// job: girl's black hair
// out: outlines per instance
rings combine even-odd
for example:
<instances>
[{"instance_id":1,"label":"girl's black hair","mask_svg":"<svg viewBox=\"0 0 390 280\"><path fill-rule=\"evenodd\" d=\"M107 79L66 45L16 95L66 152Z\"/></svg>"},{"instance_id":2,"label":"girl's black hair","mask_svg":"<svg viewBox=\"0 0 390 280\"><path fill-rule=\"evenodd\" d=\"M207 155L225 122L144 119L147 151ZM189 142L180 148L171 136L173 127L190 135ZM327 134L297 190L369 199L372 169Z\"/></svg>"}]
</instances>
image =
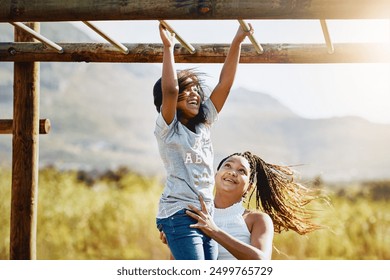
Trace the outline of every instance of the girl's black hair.
<instances>
[{"instance_id":1,"label":"girl's black hair","mask_svg":"<svg viewBox=\"0 0 390 280\"><path fill-rule=\"evenodd\" d=\"M217 170L221 169L220 168L227 159L233 156L242 156L249 162L250 168L250 175L249 182L252 187L248 202L248 206L254 193L256 200L256 209L260 209L269 215L273 221L275 232L280 232L291 229L300 234L305 234L323 227L312 222L311 219L313 218L312 211L305 208L307 204L315 199L319 198L316 194L316 190L310 189L294 181L294 172L287 166L281 166L267 163L257 156L247 151L243 153L235 153L223 159L218 165Z\"/></svg>"},{"instance_id":2,"label":"girl's black hair","mask_svg":"<svg viewBox=\"0 0 390 280\"><path fill-rule=\"evenodd\" d=\"M199 90L198 92L201 98L201 103L198 115L193 118L188 124L188 128L194 131L196 126L201 123L205 123L207 122L206 118L205 107L203 103L205 99L204 86L204 80L200 78L206 74L198 72L193 69L187 69L183 70L177 70L179 90L179 96L183 91L189 87L193 86L197 86ZM153 88L154 104L158 113L160 111L162 103L162 94L161 77L155 84ZM178 109L177 114L177 120L180 120L181 113Z\"/></svg>"}]
</instances>

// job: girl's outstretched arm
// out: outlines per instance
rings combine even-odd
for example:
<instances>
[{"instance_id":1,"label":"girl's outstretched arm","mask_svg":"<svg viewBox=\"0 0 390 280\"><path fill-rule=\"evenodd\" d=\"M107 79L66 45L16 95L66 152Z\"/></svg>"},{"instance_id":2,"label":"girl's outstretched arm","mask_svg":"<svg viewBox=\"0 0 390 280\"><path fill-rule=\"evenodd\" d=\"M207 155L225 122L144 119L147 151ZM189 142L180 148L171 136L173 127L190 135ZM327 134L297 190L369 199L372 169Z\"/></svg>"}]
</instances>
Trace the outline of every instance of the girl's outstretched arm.
<instances>
[{"instance_id":1,"label":"girl's outstretched arm","mask_svg":"<svg viewBox=\"0 0 390 280\"><path fill-rule=\"evenodd\" d=\"M162 76L161 80L162 94L162 103L161 112L163 117L165 121L168 125L172 122L175 116L179 89L176 69L175 68L174 53L173 55L174 47L174 35L168 33L160 23L159 28L160 36L162 40L163 44L163 57Z\"/></svg>"},{"instance_id":2,"label":"girl's outstretched arm","mask_svg":"<svg viewBox=\"0 0 390 280\"><path fill-rule=\"evenodd\" d=\"M241 45L246 36L253 33L253 29L250 23L250 31L245 32L240 26L232 42L228 53L223 66L221 72L218 84L212 92L210 98L216 108L217 112L220 112L228 96L234 81L237 68L239 61L241 50Z\"/></svg>"}]
</instances>

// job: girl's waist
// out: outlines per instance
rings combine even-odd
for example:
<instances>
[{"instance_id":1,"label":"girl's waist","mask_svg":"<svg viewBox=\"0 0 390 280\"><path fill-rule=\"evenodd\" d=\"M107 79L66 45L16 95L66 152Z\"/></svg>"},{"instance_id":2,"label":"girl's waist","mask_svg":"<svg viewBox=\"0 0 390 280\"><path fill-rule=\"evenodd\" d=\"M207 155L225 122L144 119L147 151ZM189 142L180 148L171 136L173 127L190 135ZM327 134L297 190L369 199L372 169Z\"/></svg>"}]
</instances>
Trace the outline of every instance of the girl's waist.
<instances>
[{"instance_id":1,"label":"girl's waist","mask_svg":"<svg viewBox=\"0 0 390 280\"><path fill-rule=\"evenodd\" d=\"M201 207L199 199L189 201L185 200L186 201L180 200L180 201L162 197L160 200L159 205L157 216L157 218L166 218L171 216L175 214L175 213L184 209L189 209L189 205L192 205L199 209L201 209ZM207 201L205 200L206 207L208 211L212 216L214 212L214 204L213 200Z\"/></svg>"}]
</instances>

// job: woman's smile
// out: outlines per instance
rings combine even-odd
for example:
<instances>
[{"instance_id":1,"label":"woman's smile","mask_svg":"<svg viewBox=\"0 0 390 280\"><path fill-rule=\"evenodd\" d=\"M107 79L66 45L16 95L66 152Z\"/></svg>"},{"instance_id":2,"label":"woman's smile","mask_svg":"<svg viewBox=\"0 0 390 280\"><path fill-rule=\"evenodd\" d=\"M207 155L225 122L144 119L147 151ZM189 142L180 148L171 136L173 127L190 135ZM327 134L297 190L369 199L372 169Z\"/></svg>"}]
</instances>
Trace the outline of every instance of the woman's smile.
<instances>
[{"instance_id":1,"label":"woman's smile","mask_svg":"<svg viewBox=\"0 0 390 280\"><path fill-rule=\"evenodd\" d=\"M226 182L236 184L238 183L236 179L235 179L231 176L225 176L227 177L223 177L222 180Z\"/></svg>"}]
</instances>

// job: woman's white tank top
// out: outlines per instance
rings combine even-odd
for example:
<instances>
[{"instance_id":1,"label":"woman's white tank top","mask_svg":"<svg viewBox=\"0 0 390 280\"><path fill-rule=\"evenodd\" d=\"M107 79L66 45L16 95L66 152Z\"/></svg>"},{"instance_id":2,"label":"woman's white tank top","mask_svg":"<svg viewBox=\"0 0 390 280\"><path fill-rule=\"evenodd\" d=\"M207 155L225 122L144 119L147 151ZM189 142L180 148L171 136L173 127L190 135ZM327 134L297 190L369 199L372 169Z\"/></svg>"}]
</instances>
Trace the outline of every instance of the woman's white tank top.
<instances>
[{"instance_id":1,"label":"woman's white tank top","mask_svg":"<svg viewBox=\"0 0 390 280\"><path fill-rule=\"evenodd\" d=\"M214 217L214 221L217 226L235 238L247 244L250 244L250 233L244 220L243 215L245 209L242 204L242 202L239 202L227 208L223 209L215 208ZM222 246L218 244L218 260L235 260L236 258L228 251Z\"/></svg>"}]
</instances>

